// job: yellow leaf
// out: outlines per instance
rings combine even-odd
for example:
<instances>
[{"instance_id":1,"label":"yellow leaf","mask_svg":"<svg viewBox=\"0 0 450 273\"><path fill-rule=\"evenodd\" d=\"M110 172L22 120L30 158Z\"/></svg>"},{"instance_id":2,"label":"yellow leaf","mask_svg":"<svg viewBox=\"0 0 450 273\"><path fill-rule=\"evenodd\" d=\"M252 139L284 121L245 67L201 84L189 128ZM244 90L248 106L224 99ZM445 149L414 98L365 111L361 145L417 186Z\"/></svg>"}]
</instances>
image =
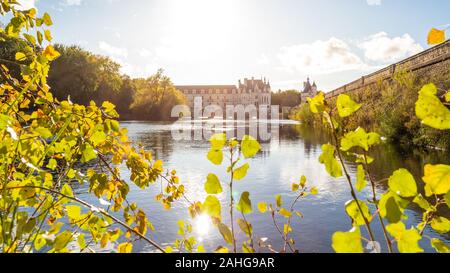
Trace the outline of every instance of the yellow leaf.
<instances>
[{"instance_id":1,"label":"yellow leaf","mask_svg":"<svg viewBox=\"0 0 450 273\"><path fill-rule=\"evenodd\" d=\"M252 206L251 201L249 198L249 192L243 192L241 195L240 199L236 207L236 209L244 214L248 214L252 212Z\"/></svg>"},{"instance_id":2,"label":"yellow leaf","mask_svg":"<svg viewBox=\"0 0 450 273\"><path fill-rule=\"evenodd\" d=\"M214 135L210 138L211 148L216 150L220 150L225 146L226 142L226 134L222 134L224 133L220 134L216 134Z\"/></svg>"},{"instance_id":3,"label":"yellow leaf","mask_svg":"<svg viewBox=\"0 0 450 273\"><path fill-rule=\"evenodd\" d=\"M238 180L242 180L247 174L247 172L249 168L250 167L248 163L247 163L233 171L233 179Z\"/></svg>"},{"instance_id":4,"label":"yellow leaf","mask_svg":"<svg viewBox=\"0 0 450 273\"><path fill-rule=\"evenodd\" d=\"M267 204L264 202L259 202L257 205L258 209L261 213L265 213L267 210Z\"/></svg>"},{"instance_id":5,"label":"yellow leaf","mask_svg":"<svg viewBox=\"0 0 450 273\"><path fill-rule=\"evenodd\" d=\"M343 94L342 94L338 96L338 97L336 105L337 105L339 116L343 118L346 117L350 116L355 112L360 109L362 105L357 103L350 98L350 96Z\"/></svg>"},{"instance_id":6,"label":"yellow leaf","mask_svg":"<svg viewBox=\"0 0 450 273\"><path fill-rule=\"evenodd\" d=\"M258 141L252 137L248 135L245 135L242 140L241 142L241 146L242 154L243 154L245 158L251 158L255 156L261 149L261 147Z\"/></svg>"},{"instance_id":7,"label":"yellow leaf","mask_svg":"<svg viewBox=\"0 0 450 273\"><path fill-rule=\"evenodd\" d=\"M17 52L15 55L15 59L18 61L22 61L26 60L26 56L25 54L21 52Z\"/></svg>"},{"instance_id":8,"label":"yellow leaf","mask_svg":"<svg viewBox=\"0 0 450 273\"><path fill-rule=\"evenodd\" d=\"M336 253L363 253L363 248L361 240L361 236L359 227L355 227L348 232L335 232L332 237L332 247Z\"/></svg>"},{"instance_id":9,"label":"yellow leaf","mask_svg":"<svg viewBox=\"0 0 450 273\"><path fill-rule=\"evenodd\" d=\"M60 55L60 53L54 49L54 47L50 45L48 45L45 49L43 53L44 56L50 61L51 61L59 57Z\"/></svg>"},{"instance_id":10,"label":"yellow leaf","mask_svg":"<svg viewBox=\"0 0 450 273\"><path fill-rule=\"evenodd\" d=\"M431 196L433 194L438 194L436 195L445 194L450 190L450 165L433 165L427 164L424 169L424 177L422 178L425 183L425 192L427 196Z\"/></svg>"},{"instance_id":11,"label":"yellow leaf","mask_svg":"<svg viewBox=\"0 0 450 273\"><path fill-rule=\"evenodd\" d=\"M435 85L431 83L424 86L419 92L419 97L416 103L415 109L417 117L426 125L436 129L443 130L450 129L450 111L440 100L437 96L437 89Z\"/></svg>"},{"instance_id":12,"label":"yellow leaf","mask_svg":"<svg viewBox=\"0 0 450 273\"><path fill-rule=\"evenodd\" d=\"M214 217L220 219L221 219L221 206L220 201L214 196L211 195L207 196L203 204L202 203L202 208L203 212L204 212L212 217Z\"/></svg>"},{"instance_id":13,"label":"yellow leaf","mask_svg":"<svg viewBox=\"0 0 450 273\"><path fill-rule=\"evenodd\" d=\"M128 242L127 242L120 244L118 247L118 252L121 253L131 253L133 248L133 247L132 243Z\"/></svg>"},{"instance_id":14,"label":"yellow leaf","mask_svg":"<svg viewBox=\"0 0 450 273\"><path fill-rule=\"evenodd\" d=\"M428 44L431 45L441 44L441 43L445 42L446 38L445 35L445 31L439 30L435 28L433 28L429 31L428 36Z\"/></svg>"},{"instance_id":15,"label":"yellow leaf","mask_svg":"<svg viewBox=\"0 0 450 273\"><path fill-rule=\"evenodd\" d=\"M290 218L292 215L292 213L287 210L283 208L281 208L279 212L280 214L281 215L285 217L286 218Z\"/></svg>"},{"instance_id":16,"label":"yellow leaf","mask_svg":"<svg viewBox=\"0 0 450 273\"><path fill-rule=\"evenodd\" d=\"M425 251L419 246L419 240L422 238L418 231L414 228L407 230L403 222L398 222L400 223L392 224L386 226L386 230L396 239L398 245L398 249L400 253L416 253Z\"/></svg>"},{"instance_id":17,"label":"yellow leaf","mask_svg":"<svg viewBox=\"0 0 450 273\"><path fill-rule=\"evenodd\" d=\"M211 173L212 174L208 174L207 179L204 186L206 193L211 194L218 194L222 192L223 190L221 186L220 182L217 176L216 175Z\"/></svg>"}]
</instances>

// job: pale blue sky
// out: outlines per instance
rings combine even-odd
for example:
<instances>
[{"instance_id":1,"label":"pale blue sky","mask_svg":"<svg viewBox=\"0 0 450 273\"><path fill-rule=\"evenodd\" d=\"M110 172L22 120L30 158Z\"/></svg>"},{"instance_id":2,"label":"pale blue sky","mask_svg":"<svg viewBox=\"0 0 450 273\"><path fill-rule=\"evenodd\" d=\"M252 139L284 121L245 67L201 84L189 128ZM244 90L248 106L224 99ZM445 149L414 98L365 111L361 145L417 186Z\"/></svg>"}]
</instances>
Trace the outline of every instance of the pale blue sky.
<instances>
[{"instance_id":1,"label":"pale blue sky","mask_svg":"<svg viewBox=\"0 0 450 273\"><path fill-rule=\"evenodd\" d=\"M239 78L264 76L270 79L273 89L300 88L302 82L308 75L318 83L319 89L326 91L357 78L380 67L416 53L427 48L426 41L427 31L432 27L444 27L450 23L450 0L421 1L415 0L225 0L21 0L29 3L33 1L40 12L48 11L53 17L55 25L53 31L56 42L79 45L93 52L108 55L123 65L122 71L134 77L151 75L158 68L163 68L176 84L235 84Z\"/></svg>"}]
</instances>

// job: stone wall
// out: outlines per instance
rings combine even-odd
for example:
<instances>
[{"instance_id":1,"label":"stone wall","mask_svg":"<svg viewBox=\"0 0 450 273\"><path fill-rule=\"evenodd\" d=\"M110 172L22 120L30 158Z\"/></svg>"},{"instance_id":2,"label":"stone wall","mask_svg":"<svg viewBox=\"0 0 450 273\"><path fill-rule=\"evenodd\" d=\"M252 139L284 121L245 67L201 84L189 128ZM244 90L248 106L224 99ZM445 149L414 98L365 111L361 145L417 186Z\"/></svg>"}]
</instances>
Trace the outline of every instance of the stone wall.
<instances>
[{"instance_id":1,"label":"stone wall","mask_svg":"<svg viewBox=\"0 0 450 273\"><path fill-rule=\"evenodd\" d=\"M442 44L438 45L406 59L363 77L336 89L330 92L326 93L326 98L329 99L343 93L349 93L365 89L369 86L378 82L391 79L396 71L411 71L425 75L429 75L439 73L447 73L450 69L450 40L448 40Z\"/></svg>"}]
</instances>

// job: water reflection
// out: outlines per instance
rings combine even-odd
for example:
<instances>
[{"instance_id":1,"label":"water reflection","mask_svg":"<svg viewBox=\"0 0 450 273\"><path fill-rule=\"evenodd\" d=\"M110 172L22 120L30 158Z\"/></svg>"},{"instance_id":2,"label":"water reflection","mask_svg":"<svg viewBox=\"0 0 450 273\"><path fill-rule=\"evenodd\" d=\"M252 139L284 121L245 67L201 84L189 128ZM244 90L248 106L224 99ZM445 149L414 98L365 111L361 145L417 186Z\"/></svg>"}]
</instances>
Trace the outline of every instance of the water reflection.
<instances>
[{"instance_id":1,"label":"water reflection","mask_svg":"<svg viewBox=\"0 0 450 273\"><path fill-rule=\"evenodd\" d=\"M296 181L304 174L310 183L319 188L319 196L309 197L298 204L297 208L304 215L304 219L296 219L292 225L295 232L294 238L300 250L304 252L331 252L331 235L338 230L348 230L351 224L344 210L344 203L351 199L346 180L330 178L323 166L318 163L318 158L321 153L321 145L329 140L326 132L292 123L285 122L279 125L279 135L269 141L262 143L262 151L253 159L248 160L251 166L246 179L235 184L236 198L244 191L250 191L254 212L259 201L274 202L274 194L282 194L286 205L296 197L290 191L292 182ZM147 123L125 122L123 126L128 128L130 137L133 141L141 142L146 148L154 152L155 158L163 160L166 168L177 169L181 182L185 184L187 197L192 200L203 201L206 196L204 184L208 173L216 173L223 184L229 179L224 166L214 166L205 158L210 145L207 140L173 141L171 133L172 125L165 123ZM421 181L423 165L429 163L450 164L450 155L439 151L427 152L402 150L390 145L381 145L370 154L377 160L371 165L371 172L378 179L389 177L393 171L401 167L406 168L413 173L417 181ZM157 231L161 231L155 237L163 244L171 244L177 236L178 226L177 220L188 219L187 204L182 201L177 203L171 211L164 211L153 198L160 189L156 186L144 191L132 188L129 198L145 209ZM201 238L206 250L210 251L223 244L223 239L208 217L203 216L196 219L192 224L194 234ZM255 237L268 237L268 243L278 248L283 244L269 216L261 214L255 212L247 217L252 224ZM405 211L409 219L405 222L408 227L421 221L421 215L416 207ZM223 208L227 208L229 194L224 186L224 192L218 196ZM436 234L428 228L425 234L450 242L449 236ZM373 227L378 238L383 238L380 226L375 222ZM377 192L384 192L387 187L385 183L377 183ZM348 161L348 168L353 176L356 171L356 166ZM152 251L146 244L136 246L143 252ZM227 210L223 209L222 215L224 223L229 223ZM427 251L432 251L429 243L425 242L420 246ZM370 198L371 192L362 192L361 198ZM238 232L238 240L245 240L245 235ZM124 175L128 174L124 168Z\"/></svg>"}]
</instances>

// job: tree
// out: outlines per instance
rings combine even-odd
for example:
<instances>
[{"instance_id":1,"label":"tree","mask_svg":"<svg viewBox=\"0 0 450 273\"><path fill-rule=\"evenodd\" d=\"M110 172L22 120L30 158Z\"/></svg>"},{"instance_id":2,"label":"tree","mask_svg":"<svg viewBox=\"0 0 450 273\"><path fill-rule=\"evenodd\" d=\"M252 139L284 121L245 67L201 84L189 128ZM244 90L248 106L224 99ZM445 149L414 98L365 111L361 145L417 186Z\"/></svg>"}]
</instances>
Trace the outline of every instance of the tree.
<instances>
[{"instance_id":1,"label":"tree","mask_svg":"<svg viewBox=\"0 0 450 273\"><path fill-rule=\"evenodd\" d=\"M89 104L91 100L101 103L101 102L117 95L122 85L122 77L119 71L120 65L116 63L107 57L93 54L77 46L72 46L56 45L55 49L62 55L53 62L49 74L49 84L52 88L54 95L61 100L65 100L70 96L71 101L85 105Z\"/></svg>"},{"instance_id":2,"label":"tree","mask_svg":"<svg viewBox=\"0 0 450 273\"><path fill-rule=\"evenodd\" d=\"M294 107L298 106L301 102L301 96L299 91L295 90L286 90L288 91L284 91L276 93L272 93L272 105L278 105L281 107Z\"/></svg>"},{"instance_id":3,"label":"tree","mask_svg":"<svg viewBox=\"0 0 450 273\"><path fill-rule=\"evenodd\" d=\"M160 69L157 73L146 79L137 79L132 82L136 91L131 109L134 117L138 119L147 120L168 120L170 119L172 107L176 105L185 103L186 99L182 93L175 88L171 81L167 76L163 75L163 71Z\"/></svg>"}]
</instances>

